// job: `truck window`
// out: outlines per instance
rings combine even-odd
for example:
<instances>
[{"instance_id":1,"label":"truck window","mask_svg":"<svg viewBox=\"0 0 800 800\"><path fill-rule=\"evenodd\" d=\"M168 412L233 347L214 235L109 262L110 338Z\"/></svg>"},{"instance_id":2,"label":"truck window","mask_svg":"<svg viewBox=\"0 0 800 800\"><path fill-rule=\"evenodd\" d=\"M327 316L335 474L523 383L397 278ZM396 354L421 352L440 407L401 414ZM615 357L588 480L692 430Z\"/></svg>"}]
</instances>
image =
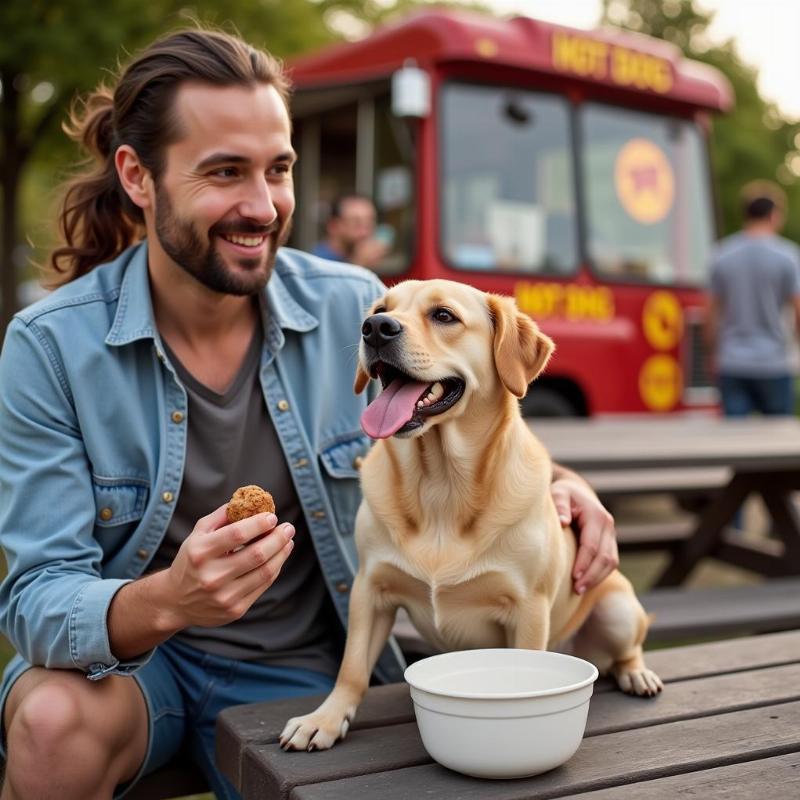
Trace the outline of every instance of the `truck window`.
<instances>
[{"instance_id":1,"label":"truck window","mask_svg":"<svg viewBox=\"0 0 800 800\"><path fill-rule=\"evenodd\" d=\"M442 166L442 204L441 246L444 259L456 268L466 270L496 270L515 273L564 275L576 271L578 264L572 151L569 106L564 98L515 88L450 82L443 86L440 103L440 162Z\"/></svg>"},{"instance_id":2,"label":"truck window","mask_svg":"<svg viewBox=\"0 0 800 800\"><path fill-rule=\"evenodd\" d=\"M692 122L587 102L579 111L582 149L582 170L586 211L587 256L600 278L662 284L700 285L706 282L707 264L714 231L705 148L700 132Z\"/></svg>"}]
</instances>

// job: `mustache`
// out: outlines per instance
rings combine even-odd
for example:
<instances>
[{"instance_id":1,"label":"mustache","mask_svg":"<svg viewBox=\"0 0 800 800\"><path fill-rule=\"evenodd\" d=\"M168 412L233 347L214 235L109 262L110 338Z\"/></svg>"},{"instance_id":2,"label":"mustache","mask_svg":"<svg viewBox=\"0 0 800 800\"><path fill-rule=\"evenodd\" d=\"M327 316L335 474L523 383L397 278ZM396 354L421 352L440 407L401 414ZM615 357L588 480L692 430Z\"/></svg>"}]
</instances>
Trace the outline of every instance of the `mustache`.
<instances>
[{"instance_id":1,"label":"mustache","mask_svg":"<svg viewBox=\"0 0 800 800\"><path fill-rule=\"evenodd\" d=\"M209 231L210 235L258 235L262 236L271 235L280 231L281 225L278 219L268 225L261 225L245 220L234 223L218 223L211 227Z\"/></svg>"}]
</instances>

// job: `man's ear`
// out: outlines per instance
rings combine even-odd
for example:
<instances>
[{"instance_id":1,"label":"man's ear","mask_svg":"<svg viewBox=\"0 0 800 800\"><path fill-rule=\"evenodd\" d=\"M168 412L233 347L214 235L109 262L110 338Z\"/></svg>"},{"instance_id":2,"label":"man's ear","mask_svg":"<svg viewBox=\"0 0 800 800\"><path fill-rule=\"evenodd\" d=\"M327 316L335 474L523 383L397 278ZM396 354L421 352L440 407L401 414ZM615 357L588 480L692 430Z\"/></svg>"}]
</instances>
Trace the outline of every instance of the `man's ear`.
<instances>
[{"instance_id":1,"label":"man's ear","mask_svg":"<svg viewBox=\"0 0 800 800\"><path fill-rule=\"evenodd\" d=\"M123 189L133 203L141 209L152 207L154 200L154 188L151 173L141 162L135 150L128 145L121 145L117 150L114 157L116 170Z\"/></svg>"},{"instance_id":2,"label":"man's ear","mask_svg":"<svg viewBox=\"0 0 800 800\"><path fill-rule=\"evenodd\" d=\"M537 326L530 317L520 311L512 298L499 295L489 294L487 300L494 323L494 340L493 344L495 364L499 377L506 388L518 398L524 397L530 384L544 369L555 348L553 341L539 330Z\"/></svg>"},{"instance_id":3,"label":"man's ear","mask_svg":"<svg viewBox=\"0 0 800 800\"><path fill-rule=\"evenodd\" d=\"M355 394L361 394L370 380L370 375L362 368L360 361L356 369L354 385L354 390Z\"/></svg>"}]
</instances>

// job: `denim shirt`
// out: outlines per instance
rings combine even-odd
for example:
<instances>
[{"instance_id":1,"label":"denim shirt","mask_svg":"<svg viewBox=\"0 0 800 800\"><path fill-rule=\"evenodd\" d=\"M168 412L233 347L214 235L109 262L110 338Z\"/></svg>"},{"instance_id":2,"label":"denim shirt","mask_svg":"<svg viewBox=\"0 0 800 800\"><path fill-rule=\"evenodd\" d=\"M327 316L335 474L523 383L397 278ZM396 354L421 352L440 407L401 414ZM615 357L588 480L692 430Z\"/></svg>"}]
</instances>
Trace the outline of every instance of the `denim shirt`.
<instances>
[{"instance_id":1,"label":"denim shirt","mask_svg":"<svg viewBox=\"0 0 800 800\"><path fill-rule=\"evenodd\" d=\"M162 347L153 314L147 266L147 245L143 242L17 314L8 329L0 361L0 538L8 563L8 575L0 588L0 626L26 663L55 668L78 668L93 680L112 673L129 674L147 662L153 651L122 662L111 653L107 624L108 607L119 587L143 574L163 538L181 489L186 445L187 395ZM283 247L263 297L264 343L259 374L264 398L294 480L329 592L344 624L356 560L353 527L360 496L357 465L371 443L358 424L367 399L352 393L360 319L385 288L373 274ZM382 679L400 680L403 661L395 642L391 640L378 666Z\"/></svg>"}]
</instances>

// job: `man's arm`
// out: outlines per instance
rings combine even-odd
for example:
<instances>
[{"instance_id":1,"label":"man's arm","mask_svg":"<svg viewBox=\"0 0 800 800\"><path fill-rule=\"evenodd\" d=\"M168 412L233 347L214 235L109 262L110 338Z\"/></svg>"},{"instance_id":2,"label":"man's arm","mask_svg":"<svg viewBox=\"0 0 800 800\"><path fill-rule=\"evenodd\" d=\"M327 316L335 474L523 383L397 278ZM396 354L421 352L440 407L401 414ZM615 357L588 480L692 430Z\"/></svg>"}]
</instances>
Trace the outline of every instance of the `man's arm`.
<instances>
[{"instance_id":1,"label":"man's arm","mask_svg":"<svg viewBox=\"0 0 800 800\"><path fill-rule=\"evenodd\" d=\"M578 528L579 545L572 573L575 591L580 595L599 583L620 565L614 519L602 504L591 486L575 472L557 464L553 464L551 491L559 518L563 526L575 522Z\"/></svg>"}]
</instances>

